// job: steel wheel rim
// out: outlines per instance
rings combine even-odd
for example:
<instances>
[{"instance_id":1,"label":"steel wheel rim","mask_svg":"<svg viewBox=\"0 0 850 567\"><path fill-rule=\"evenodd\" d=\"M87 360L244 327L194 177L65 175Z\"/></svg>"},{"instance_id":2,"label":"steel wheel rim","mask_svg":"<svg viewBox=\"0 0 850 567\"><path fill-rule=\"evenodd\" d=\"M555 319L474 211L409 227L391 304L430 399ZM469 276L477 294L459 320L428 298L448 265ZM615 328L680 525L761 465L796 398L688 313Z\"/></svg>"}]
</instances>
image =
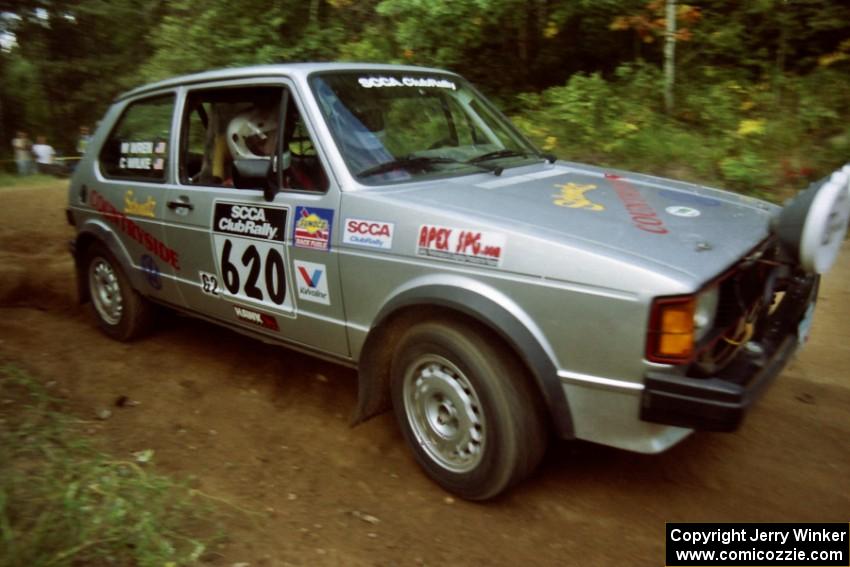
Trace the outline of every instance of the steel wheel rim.
<instances>
[{"instance_id":1,"label":"steel wheel rim","mask_svg":"<svg viewBox=\"0 0 850 567\"><path fill-rule=\"evenodd\" d=\"M103 259L98 257L91 263L89 273L89 285L91 292L91 299L98 314L108 325L117 325L120 321L123 310L123 298L117 274L110 263Z\"/></svg>"},{"instance_id":2,"label":"steel wheel rim","mask_svg":"<svg viewBox=\"0 0 850 567\"><path fill-rule=\"evenodd\" d=\"M406 417L418 443L431 459L445 469L457 473L466 473L476 468L481 461L485 447L485 423L480 401L468 378L452 362L438 355L428 354L419 357L406 368L403 385L403 398Z\"/></svg>"}]
</instances>

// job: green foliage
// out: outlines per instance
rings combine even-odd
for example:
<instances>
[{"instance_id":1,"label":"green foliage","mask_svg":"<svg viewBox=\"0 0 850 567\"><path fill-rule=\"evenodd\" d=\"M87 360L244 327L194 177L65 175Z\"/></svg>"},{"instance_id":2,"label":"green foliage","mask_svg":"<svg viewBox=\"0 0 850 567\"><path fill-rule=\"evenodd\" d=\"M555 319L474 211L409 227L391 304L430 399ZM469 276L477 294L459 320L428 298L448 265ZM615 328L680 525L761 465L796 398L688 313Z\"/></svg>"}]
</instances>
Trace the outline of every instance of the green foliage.
<instances>
[{"instance_id":1,"label":"green foliage","mask_svg":"<svg viewBox=\"0 0 850 567\"><path fill-rule=\"evenodd\" d=\"M144 65L142 73L147 80L161 79L173 75L200 71L212 68L274 62L279 56L281 51L278 29L286 23L287 12L278 5L256 0L238 3L227 0L210 0L200 12L197 3L191 0L180 0L169 4L165 14L154 34L152 40L156 53Z\"/></svg>"},{"instance_id":2,"label":"green foliage","mask_svg":"<svg viewBox=\"0 0 850 567\"><path fill-rule=\"evenodd\" d=\"M355 53L362 50L352 48L353 32L358 31L357 18L364 7L349 6L344 1L338 5L312 0L308 2L291 0L271 4L258 0L239 1L229 0L210 0L200 5L197 0L179 0L168 4L161 22L151 35L155 52L142 69L143 76L149 80L215 68L303 60L331 60L339 57L339 46L344 44ZM372 59L381 59L381 55L374 53ZM375 51L364 45L366 52Z\"/></svg>"},{"instance_id":3,"label":"green foliage","mask_svg":"<svg viewBox=\"0 0 850 567\"><path fill-rule=\"evenodd\" d=\"M543 147L548 150L556 149L568 152L573 159L596 161L629 145L642 130L648 127L656 116L657 109L651 103L657 92L653 88L659 80L657 71L643 65L626 65L617 71L619 81L606 81L599 73L587 74L577 73L570 78L565 86L549 88L539 95L526 94L519 97L524 106L520 111L523 115L517 119L518 125L530 135L542 141Z\"/></svg>"},{"instance_id":4,"label":"green foliage","mask_svg":"<svg viewBox=\"0 0 850 567\"><path fill-rule=\"evenodd\" d=\"M0 424L0 567L99 565L177 566L195 563L206 549L204 541L192 533L201 530L207 506L182 485L148 470L148 466L132 461L116 460L94 449L87 439L76 433L77 423L67 415L56 410L61 404L40 384L16 368L0 366L0 396L4 401Z\"/></svg>"},{"instance_id":5,"label":"green foliage","mask_svg":"<svg viewBox=\"0 0 850 567\"><path fill-rule=\"evenodd\" d=\"M13 113L4 113L6 138L18 128L46 135L51 144L63 153L74 153L79 125L93 125L102 115L106 105L117 94L138 83L138 68L151 52L146 36L158 17L156 2L139 4L126 0L80 0L57 3L52 11L34 11L41 3L19 2L20 18L12 27L18 44L5 56L9 61L0 89L3 99L12 101Z\"/></svg>"},{"instance_id":6,"label":"green foliage","mask_svg":"<svg viewBox=\"0 0 850 567\"><path fill-rule=\"evenodd\" d=\"M515 117L520 126L549 150L556 150L568 157L695 179L749 191L798 184L847 160L850 117L850 3L825 0L781 0L678 2L692 17L681 24L688 34L677 43L676 108L672 116L661 116L661 48L658 6L645 0L285 0L271 3L254 0L157 0L141 4L127 0L25 0L8 5L18 16L0 15L0 27L15 32L18 46L0 54L0 133L5 137L0 156L9 156L8 140L17 128L44 134L63 153L73 154L79 124L92 125L115 95L138 84L179 74L231 66L305 60L339 60L418 64L449 68L466 76ZM639 25L650 30L641 37Z\"/></svg>"},{"instance_id":7,"label":"green foliage","mask_svg":"<svg viewBox=\"0 0 850 567\"><path fill-rule=\"evenodd\" d=\"M752 151L744 150L737 155L722 157L717 164L722 176L730 185L748 189L752 192L758 192L767 186L771 179L767 160Z\"/></svg>"},{"instance_id":8,"label":"green foliage","mask_svg":"<svg viewBox=\"0 0 850 567\"><path fill-rule=\"evenodd\" d=\"M847 161L849 132L846 118L850 113L850 85L844 73L834 69L818 69L806 76L789 77L778 92L767 82L749 80L747 73L709 69L689 77L687 90L682 90L678 112L672 119L663 114L658 100L661 80L657 67L645 65L624 65L607 81L599 74L574 74L564 86L550 88L539 94L524 94L514 122L546 149L573 160L586 161L700 181L766 196L778 189L801 188L808 181Z\"/></svg>"},{"instance_id":9,"label":"green foliage","mask_svg":"<svg viewBox=\"0 0 850 567\"><path fill-rule=\"evenodd\" d=\"M384 0L377 6L376 13L395 22L393 33L397 44L403 47L405 57L414 63L427 63L435 66L454 67L466 51L478 47L488 39L482 27L497 20L500 11L505 9L511 2L490 0L471 0L464 2L453 2L442 0Z\"/></svg>"}]
</instances>

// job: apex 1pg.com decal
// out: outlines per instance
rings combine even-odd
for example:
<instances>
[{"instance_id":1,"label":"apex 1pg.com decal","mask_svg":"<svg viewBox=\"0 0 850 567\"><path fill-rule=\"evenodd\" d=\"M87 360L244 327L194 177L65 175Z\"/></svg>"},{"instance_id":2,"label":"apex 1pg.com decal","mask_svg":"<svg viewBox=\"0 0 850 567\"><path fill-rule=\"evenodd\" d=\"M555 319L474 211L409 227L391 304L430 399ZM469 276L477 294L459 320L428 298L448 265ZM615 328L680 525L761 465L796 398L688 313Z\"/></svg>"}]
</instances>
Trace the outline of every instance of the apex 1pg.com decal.
<instances>
[{"instance_id":1,"label":"apex 1pg.com decal","mask_svg":"<svg viewBox=\"0 0 850 567\"><path fill-rule=\"evenodd\" d=\"M429 225L420 225L417 247L417 255L454 261L464 263L495 267L499 266L502 261L506 239L504 234L486 231Z\"/></svg>"}]
</instances>

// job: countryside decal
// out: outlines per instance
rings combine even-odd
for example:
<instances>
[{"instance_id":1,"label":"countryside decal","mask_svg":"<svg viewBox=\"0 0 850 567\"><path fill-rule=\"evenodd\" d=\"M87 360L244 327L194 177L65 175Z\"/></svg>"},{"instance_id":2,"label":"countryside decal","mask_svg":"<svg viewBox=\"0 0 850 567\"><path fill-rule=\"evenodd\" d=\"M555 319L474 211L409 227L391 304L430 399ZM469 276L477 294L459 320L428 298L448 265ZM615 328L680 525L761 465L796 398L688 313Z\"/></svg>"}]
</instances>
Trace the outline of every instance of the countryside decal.
<instances>
[{"instance_id":1,"label":"countryside decal","mask_svg":"<svg viewBox=\"0 0 850 567\"><path fill-rule=\"evenodd\" d=\"M417 244L417 255L448 260L464 263L495 267L500 266L503 255L506 238L502 233L486 232L469 229L462 229L429 225L421 225L419 231L419 236Z\"/></svg>"},{"instance_id":2,"label":"countryside decal","mask_svg":"<svg viewBox=\"0 0 850 567\"><path fill-rule=\"evenodd\" d=\"M655 234L666 234L669 232L664 225L662 220L653 209L645 200L639 190L619 175L605 173L605 177L611 184L614 188L617 195L625 206L634 226L643 231Z\"/></svg>"},{"instance_id":3,"label":"countryside decal","mask_svg":"<svg viewBox=\"0 0 850 567\"><path fill-rule=\"evenodd\" d=\"M180 270L178 253L157 238L146 231L111 204L111 203L96 191L92 190L88 201L105 219L131 238L135 240L147 250L175 269Z\"/></svg>"}]
</instances>

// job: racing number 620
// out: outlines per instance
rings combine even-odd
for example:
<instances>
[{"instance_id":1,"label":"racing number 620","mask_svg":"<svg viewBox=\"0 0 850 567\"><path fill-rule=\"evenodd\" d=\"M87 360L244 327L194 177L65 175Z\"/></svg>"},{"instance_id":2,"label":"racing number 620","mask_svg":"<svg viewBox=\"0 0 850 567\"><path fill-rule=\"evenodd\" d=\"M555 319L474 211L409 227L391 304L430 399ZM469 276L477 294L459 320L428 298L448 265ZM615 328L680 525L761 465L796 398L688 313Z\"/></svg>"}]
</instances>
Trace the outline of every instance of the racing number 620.
<instances>
[{"instance_id":1,"label":"racing number 620","mask_svg":"<svg viewBox=\"0 0 850 567\"><path fill-rule=\"evenodd\" d=\"M264 262L256 247L252 244L246 248L241 257L241 264L249 270L243 288L241 285L239 269L230 259L233 245L230 239L226 239L222 248L221 261L222 275L226 289L233 295L238 295L241 286L245 295L259 301L264 301L263 290L257 285L261 271L264 272L265 289L271 301L279 305L283 304L286 295L284 261L279 251L273 248L268 248Z\"/></svg>"}]
</instances>

